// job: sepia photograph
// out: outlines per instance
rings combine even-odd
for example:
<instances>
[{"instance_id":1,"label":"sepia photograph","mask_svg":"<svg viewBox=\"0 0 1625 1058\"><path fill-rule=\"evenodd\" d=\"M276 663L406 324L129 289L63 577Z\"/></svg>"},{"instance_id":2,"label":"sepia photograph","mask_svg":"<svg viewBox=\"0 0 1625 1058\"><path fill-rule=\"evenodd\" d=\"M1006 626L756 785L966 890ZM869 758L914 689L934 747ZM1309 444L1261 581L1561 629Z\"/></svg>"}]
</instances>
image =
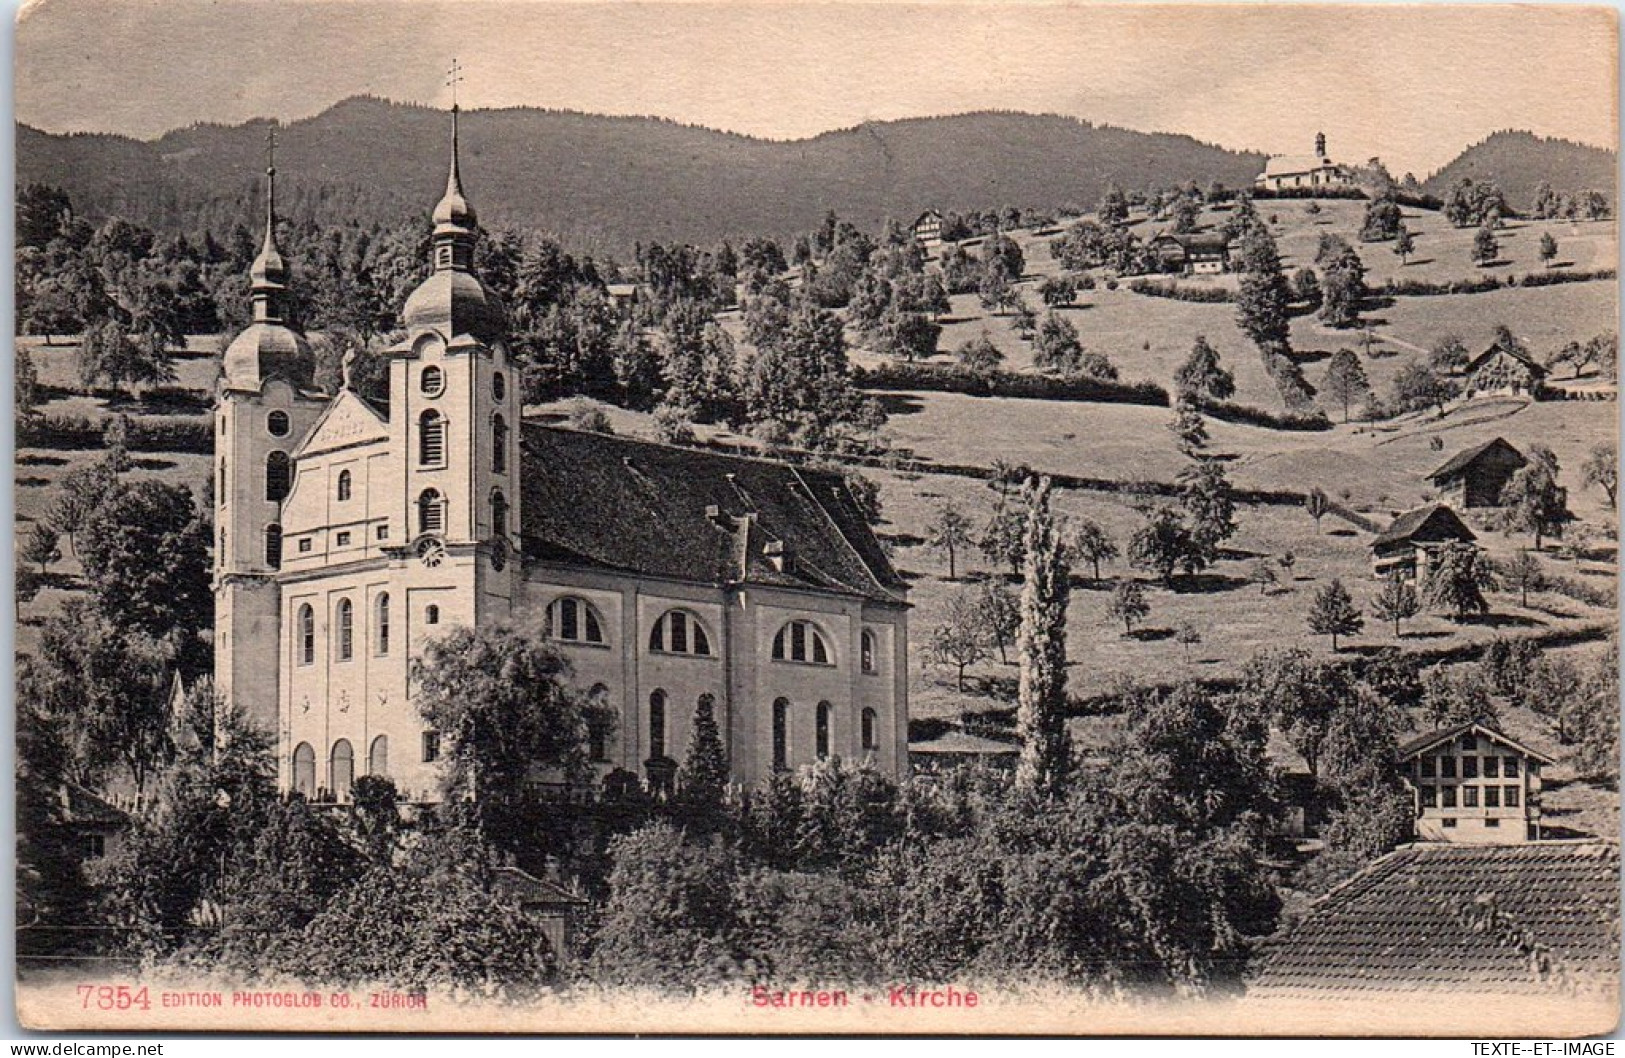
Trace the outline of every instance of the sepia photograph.
<instances>
[{"instance_id":1,"label":"sepia photograph","mask_svg":"<svg viewBox=\"0 0 1625 1058\"><path fill-rule=\"evenodd\" d=\"M1618 12L1607 6L418 0L30 0L14 23L14 1018L29 1032L530 1034L1588 1037L1619 1029Z\"/></svg>"}]
</instances>

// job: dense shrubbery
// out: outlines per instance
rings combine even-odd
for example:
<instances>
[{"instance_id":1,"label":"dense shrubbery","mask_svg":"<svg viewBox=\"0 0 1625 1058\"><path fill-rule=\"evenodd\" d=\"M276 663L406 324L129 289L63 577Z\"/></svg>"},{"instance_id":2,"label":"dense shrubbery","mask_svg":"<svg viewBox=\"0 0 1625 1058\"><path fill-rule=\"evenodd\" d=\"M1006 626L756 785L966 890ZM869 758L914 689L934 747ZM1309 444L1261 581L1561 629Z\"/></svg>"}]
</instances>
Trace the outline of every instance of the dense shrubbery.
<instances>
[{"instance_id":1,"label":"dense shrubbery","mask_svg":"<svg viewBox=\"0 0 1625 1058\"><path fill-rule=\"evenodd\" d=\"M853 368L853 384L862 389L893 389L959 393L978 396L996 396L1086 402L1121 403L1167 406L1170 400L1164 388L1149 382L1119 382L1082 374L1061 377L1004 371L972 372L956 367L898 362L871 368Z\"/></svg>"},{"instance_id":2,"label":"dense shrubbery","mask_svg":"<svg viewBox=\"0 0 1625 1058\"><path fill-rule=\"evenodd\" d=\"M1128 287L1130 291L1141 295L1189 302L1206 303L1229 303L1235 300L1234 294L1229 290L1218 287L1201 287L1182 285L1172 281L1157 281L1142 279L1136 279L1129 282Z\"/></svg>"},{"instance_id":3,"label":"dense shrubbery","mask_svg":"<svg viewBox=\"0 0 1625 1058\"><path fill-rule=\"evenodd\" d=\"M1275 412L1247 405L1224 401L1202 403L1202 411L1216 419L1231 422L1289 431L1319 431L1331 429L1332 423L1323 412L1316 410L1302 412L1294 411Z\"/></svg>"},{"instance_id":4,"label":"dense shrubbery","mask_svg":"<svg viewBox=\"0 0 1625 1058\"><path fill-rule=\"evenodd\" d=\"M1612 268L1592 271L1550 271L1525 274L1517 284L1522 287L1539 287L1569 283L1607 280L1612 282L1617 276L1617 271Z\"/></svg>"},{"instance_id":5,"label":"dense shrubbery","mask_svg":"<svg viewBox=\"0 0 1625 1058\"><path fill-rule=\"evenodd\" d=\"M174 453L211 454L215 449L212 428L209 420L153 417L131 418L128 427L127 447L131 450ZM20 447L56 449L92 450L104 447L102 424L83 415L39 415L18 419L16 443Z\"/></svg>"},{"instance_id":6,"label":"dense shrubbery","mask_svg":"<svg viewBox=\"0 0 1625 1058\"><path fill-rule=\"evenodd\" d=\"M1412 279L1391 279L1375 290L1375 294L1393 296L1429 296L1480 293L1502 289L1503 283L1493 276L1475 279L1464 279L1445 282L1434 282Z\"/></svg>"}]
</instances>

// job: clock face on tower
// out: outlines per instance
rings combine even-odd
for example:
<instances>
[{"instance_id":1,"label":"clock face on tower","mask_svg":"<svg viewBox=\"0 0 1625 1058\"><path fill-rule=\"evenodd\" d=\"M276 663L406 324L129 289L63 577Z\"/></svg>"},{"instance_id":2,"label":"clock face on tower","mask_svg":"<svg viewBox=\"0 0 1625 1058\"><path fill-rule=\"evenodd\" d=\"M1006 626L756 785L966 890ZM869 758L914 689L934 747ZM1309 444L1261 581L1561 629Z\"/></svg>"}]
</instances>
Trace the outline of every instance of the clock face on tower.
<instances>
[{"instance_id":1,"label":"clock face on tower","mask_svg":"<svg viewBox=\"0 0 1625 1058\"><path fill-rule=\"evenodd\" d=\"M444 544L438 539L431 538L420 541L416 549L417 557L425 567L432 568L440 566L444 560L446 554Z\"/></svg>"}]
</instances>

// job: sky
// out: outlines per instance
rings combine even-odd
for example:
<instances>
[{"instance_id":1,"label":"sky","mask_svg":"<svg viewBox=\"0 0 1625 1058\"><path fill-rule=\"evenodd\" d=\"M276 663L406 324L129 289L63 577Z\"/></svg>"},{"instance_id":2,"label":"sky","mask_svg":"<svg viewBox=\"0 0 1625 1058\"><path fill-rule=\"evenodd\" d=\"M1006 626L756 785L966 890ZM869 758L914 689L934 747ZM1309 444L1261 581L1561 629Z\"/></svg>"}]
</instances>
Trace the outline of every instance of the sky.
<instances>
[{"instance_id":1,"label":"sky","mask_svg":"<svg viewBox=\"0 0 1625 1058\"><path fill-rule=\"evenodd\" d=\"M196 122L237 123L256 116L297 121L357 93L435 105L450 104L444 73L454 55L464 68L460 102L466 108L530 106L620 115L652 115L762 137L791 140L872 120L998 109L1062 114L1139 130L1177 132L1236 149L1305 154L1323 129L1335 160L1356 162L1379 155L1393 172L1424 176L1495 130L1515 128L1617 148L1617 25L1612 8L1544 5L1319 6L1000 3L786 2L547 3L504 0L31 0L16 26L16 119L44 130L113 132L147 139Z\"/></svg>"}]
</instances>

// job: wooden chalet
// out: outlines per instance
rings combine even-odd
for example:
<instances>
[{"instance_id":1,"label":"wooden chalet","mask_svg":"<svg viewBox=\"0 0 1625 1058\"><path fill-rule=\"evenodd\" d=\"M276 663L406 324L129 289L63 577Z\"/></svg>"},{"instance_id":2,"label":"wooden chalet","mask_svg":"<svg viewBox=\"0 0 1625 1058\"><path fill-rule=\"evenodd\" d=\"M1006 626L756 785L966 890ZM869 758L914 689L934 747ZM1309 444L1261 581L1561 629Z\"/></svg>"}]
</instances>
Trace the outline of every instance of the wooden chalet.
<instances>
[{"instance_id":1,"label":"wooden chalet","mask_svg":"<svg viewBox=\"0 0 1625 1058\"><path fill-rule=\"evenodd\" d=\"M1148 247L1161 272L1190 275L1223 273L1229 269L1230 239L1222 233L1177 233L1164 232L1153 238Z\"/></svg>"},{"instance_id":2,"label":"wooden chalet","mask_svg":"<svg viewBox=\"0 0 1625 1058\"><path fill-rule=\"evenodd\" d=\"M1529 463L1523 454L1503 438L1497 437L1490 441L1459 453L1428 475L1427 480L1436 486L1444 498L1463 508L1499 506L1503 490L1514 474Z\"/></svg>"},{"instance_id":3,"label":"wooden chalet","mask_svg":"<svg viewBox=\"0 0 1625 1058\"><path fill-rule=\"evenodd\" d=\"M1541 769L1554 763L1553 759L1514 740L1484 723L1470 722L1426 733L1399 747L1400 772L1413 793L1417 835L1420 840L1485 844L1516 844L1541 838Z\"/></svg>"},{"instance_id":4,"label":"wooden chalet","mask_svg":"<svg viewBox=\"0 0 1625 1058\"><path fill-rule=\"evenodd\" d=\"M1537 395L1549 373L1545 367L1523 353L1498 343L1487 349L1469 363L1465 371L1467 396L1486 394Z\"/></svg>"},{"instance_id":5,"label":"wooden chalet","mask_svg":"<svg viewBox=\"0 0 1625 1058\"><path fill-rule=\"evenodd\" d=\"M943 216L934 209L927 209L912 224L911 231L916 241L927 249L940 245Z\"/></svg>"},{"instance_id":6,"label":"wooden chalet","mask_svg":"<svg viewBox=\"0 0 1625 1058\"><path fill-rule=\"evenodd\" d=\"M1372 573L1380 579L1396 573L1407 579L1422 580L1431 566L1433 553L1449 543L1476 543L1477 537L1450 506L1433 504L1402 514L1384 531L1372 541Z\"/></svg>"}]
</instances>

